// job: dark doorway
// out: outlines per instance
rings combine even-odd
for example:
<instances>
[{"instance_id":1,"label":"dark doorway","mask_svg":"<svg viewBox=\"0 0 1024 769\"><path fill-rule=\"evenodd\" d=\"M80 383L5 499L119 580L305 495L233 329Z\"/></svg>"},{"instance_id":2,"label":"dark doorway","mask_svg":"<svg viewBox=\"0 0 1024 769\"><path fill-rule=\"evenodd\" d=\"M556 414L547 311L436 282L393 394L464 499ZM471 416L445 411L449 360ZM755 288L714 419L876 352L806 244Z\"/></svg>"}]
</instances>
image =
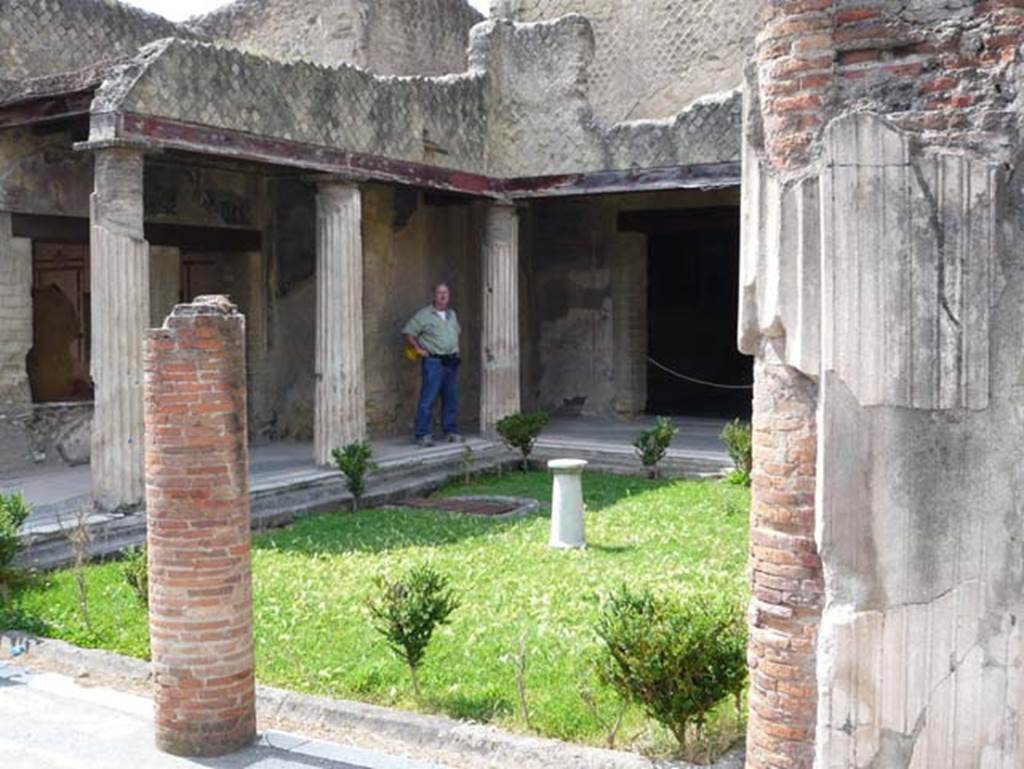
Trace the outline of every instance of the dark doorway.
<instances>
[{"instance_id":1,"label":"dark doorway","mask_svg":"<svg viewBox=\"0 0 1024 769\"><path fill-rule=\"evenodd\" d=\"M89 257L88 247L82 244L33 241L33 345L27 357L27 369L33 402L56 402L93 399L93 388L89 372L90 338L90 312Z\"/></svg>"},{"instance_id":2,"label":"dark doorway","mask_svg":"<svg viewBox=\"0 0 1024 769\"><path fill-rule=\"evenodd\" d=\"M752 360L736 350L739 273L739 211L735 207L643 213L649 238L648 265L648 354L653 361L648 368L648 413L663 415L707 416L750 419L752 391L748 389L723 389L689 382L665 370L723 385L749 385L752 381Z\"/></svg>"}]
</instances>

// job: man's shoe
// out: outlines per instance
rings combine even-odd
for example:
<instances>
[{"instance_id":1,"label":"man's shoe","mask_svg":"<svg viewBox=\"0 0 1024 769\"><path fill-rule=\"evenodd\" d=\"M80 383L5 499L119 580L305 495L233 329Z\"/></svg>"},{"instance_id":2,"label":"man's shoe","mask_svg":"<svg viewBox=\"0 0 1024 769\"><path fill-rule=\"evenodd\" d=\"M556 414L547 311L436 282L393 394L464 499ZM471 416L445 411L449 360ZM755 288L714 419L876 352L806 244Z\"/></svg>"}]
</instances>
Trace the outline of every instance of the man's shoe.
<instances>
[{"instance_id":1,"label":"man's shoe","mask_svg":"<svg viewBox=\"0 0 1024 769\"><path fill-rule=\"evenodd\" d=\"M429 436L422 436L416 440L416 445L421 448L425 448L434 446L434 442L432 437L428 435Z\"/></svg>"},{"instance_id":2,"label":"man's shoe","mask_svg":"<svg viewBox=\"0 0 1024 769\"><path fill-rule=\"evenodd\" d=\"M451 433L446 435L446 441L449 443L461 443L465 440L460 434L456 433Z\"/></svg>"}]
</instances>

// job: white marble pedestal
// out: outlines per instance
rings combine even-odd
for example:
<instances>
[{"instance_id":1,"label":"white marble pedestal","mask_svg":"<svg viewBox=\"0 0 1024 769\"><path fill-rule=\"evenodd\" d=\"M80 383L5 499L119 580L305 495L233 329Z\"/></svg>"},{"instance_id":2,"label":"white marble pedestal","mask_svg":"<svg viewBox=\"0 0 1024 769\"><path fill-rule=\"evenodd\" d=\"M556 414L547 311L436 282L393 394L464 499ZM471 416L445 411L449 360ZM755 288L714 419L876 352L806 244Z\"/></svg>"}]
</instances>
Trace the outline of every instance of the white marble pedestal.
<instances>
[{"instance_id":1,"label":"white marble pedestal","mask_svg":"<svg viewBox=\"0 0 1024 769\"><path fill-rule=\"evenodd\" d=\"M561 549L579 549L585 547L584 513L582 490L582 472L588 463L584 460L568 459L556 459L548 462L548 467L554 475L553 485L550 547Z\"/></svg>"}]
</instances>

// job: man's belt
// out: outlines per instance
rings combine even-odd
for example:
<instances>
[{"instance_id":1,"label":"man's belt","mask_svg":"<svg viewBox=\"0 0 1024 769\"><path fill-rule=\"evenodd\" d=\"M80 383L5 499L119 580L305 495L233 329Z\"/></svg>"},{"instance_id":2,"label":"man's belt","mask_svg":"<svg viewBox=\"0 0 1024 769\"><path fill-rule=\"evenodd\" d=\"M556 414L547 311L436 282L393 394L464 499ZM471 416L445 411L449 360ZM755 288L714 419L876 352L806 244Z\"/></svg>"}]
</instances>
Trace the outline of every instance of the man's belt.
<instances>
[{"instance_id":1,"label":"man's belt","mask_svg":"<svg viewBox=\"0 0 1024 769\"><path fill-rule=\"evenodd\" d=\"M458 364L462 361L458 354L451 354L443 355L431 354L427 358L440 360L444 364L449 365Z\"/></svg>"}]
</instances>

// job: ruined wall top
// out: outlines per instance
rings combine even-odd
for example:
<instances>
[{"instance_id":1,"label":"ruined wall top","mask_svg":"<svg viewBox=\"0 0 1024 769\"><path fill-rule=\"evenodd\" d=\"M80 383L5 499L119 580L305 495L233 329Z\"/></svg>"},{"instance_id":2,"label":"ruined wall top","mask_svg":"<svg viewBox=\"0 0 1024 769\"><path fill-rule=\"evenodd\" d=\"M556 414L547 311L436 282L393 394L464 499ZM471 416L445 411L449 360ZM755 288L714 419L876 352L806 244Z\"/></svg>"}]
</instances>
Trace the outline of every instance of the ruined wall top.
<instances>
[{"instance_id":1,"label":"ruined wall top","mask_svg":"<svg viewBox=\"0 0 1024 769\"><path fill-rule=\"evenodd\" d=\"M756 124L753 133L774 166L784 173L797 172L821 154L821 138L828 123L844 110L870 110L887 116L894 125L947 145L956 144L989 154L1011 145L1019 133L1019 75L1024 11L1015 0L924 2L907 3L896 0L877 0L864 4L835 0L765 3L764 24L757 38L758 60L751 89L755 98L750 115Z\"/></svg>"},{"instance_id":2,"label":"ruined wall top","mask_svg":"<svg viewBox=\"0 0 1024 769\"><path fill-rule=\"evenodd\" d=\"M189 21L189 27L219 42L234 44L246 50L284 60L303 60L327 66L350 63L380 74L407 75L431 75L465 71L466 45L470 28L484 18L463 0L395 0L385 3L366 0L237 0L231 4Z\"/></svg>"},{"instance_id":3,"label":"ruined wall top","mask_svg":"<svg viewBox=\"0 0 1024 769\"><path fill-rule=\"evenodd\" d=\"M581 16L571 16L552 23L518 25L505 21L490 21L474 27L468 73L432 77L380 77L353 66L325 67L306 62L286 63L219 45L173 39L154 42L103 82L93 101L92 114L129 113L158 117L436 167L502 177L515 177L736 161L739 157L740 97L737 91L699 101L670 119L607 125L597 121L581 87L593 49L589 23ZM116 127L94 119L91 139L115 139Z\"/></svg>"},{"instance_id":4,"label":"ruined wall top","mask_svg":"<svg viewBox=\"0 0 1024 769\"><path fill-rule=\"evenodd\" d=\"M589 18L577 13L542 22L521 23L499 18L469 26L481 17L461 0L397 0L389 4L359 0L317 1L303 6L291 0L239 0L227 8L181 26L161 22L143 27L103 53L87 46L82 62L54 57L50 65L17 69L16 79L0 82L0 104L96 90L91 105L90 140L128 139L198 151L239 142L251 148L253 137L294 143L269 153L294 165L333 172L377 158L502 179L738 162L742 104L737 88L666 106L664 117L623 121L608 119L595 106L590 85L599 39ZM28 62L24 38L57 51L73 48L61 37L88 8L95 11L96 36L118 37L118 14L136 16L115 2L64 0L14 0L0 27L0 51L8 47ZM47 23L29 29L26 21L50 6L59 10ZM381 75L386 61L393 71L416 71L416 75ZM362 66L338 62L345 57L364 60ZM288 153L328 160L294 160ZM163 36L131 50L148 36ZM325 37L322 28L344 33ZM237 131L233 140L219 132ZM689 20L675 23L685 32ZM105 54L107 65L94 65Z\"/></svg>"},{"instance_id":5,"label":"ruined wall top","mask_svg":"<svg viewBox=\"0 0 1024 769\"><path fill-rule=\"evenodd\" d=\"M0 39L3 53L0 77L12 80L37 77L84 68L95 64L135 55L140 46L164 37L195 38L198 34L181 25L123 3L94 0L5 0L0 6Z\"/></svg>"},{"instance_id":6,"label":"ruined wall top","mask_svg":"<svg viewBox=\"0 0 1024 769\"><path fill-rule=\"evenodd\" d=\"M734 89L741 83L743 61L751 51L758 24L758 0L736 0L726 3L715 0L687 0L683 2L624 2L620 0L492 0L492 16L523 22L548 20L575 12L586 16L594 27L596 55L590 68L586 89L596 116L604 122L669 117L694 99L706 94Z\"/></svg>"}]
</instances>

